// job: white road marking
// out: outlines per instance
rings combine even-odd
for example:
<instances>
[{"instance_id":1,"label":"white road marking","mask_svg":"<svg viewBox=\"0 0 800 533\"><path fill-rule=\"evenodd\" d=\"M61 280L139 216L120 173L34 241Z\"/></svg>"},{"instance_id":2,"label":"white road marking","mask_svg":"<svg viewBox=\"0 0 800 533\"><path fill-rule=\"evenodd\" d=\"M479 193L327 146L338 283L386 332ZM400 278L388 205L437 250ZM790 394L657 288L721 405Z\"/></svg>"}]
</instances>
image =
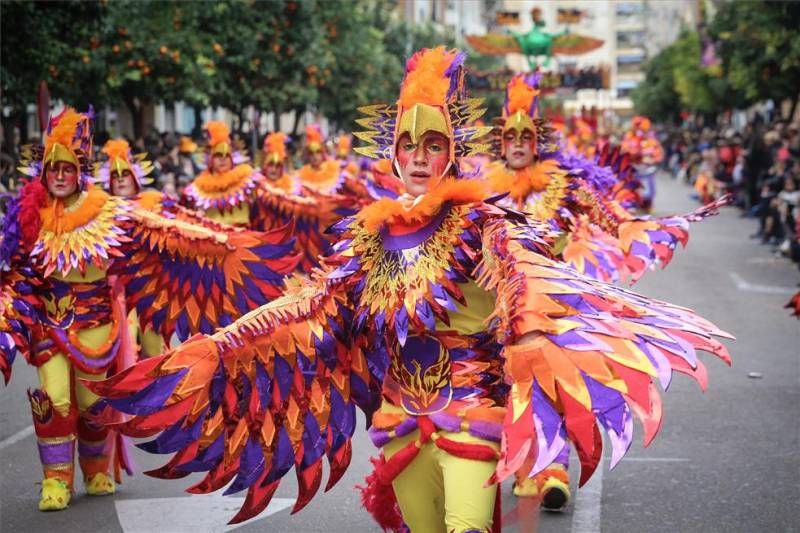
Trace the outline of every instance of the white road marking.
<instances>
[{"instance_id":1,"label":"white road marking","mask_svg":"<svg viewBox=\"0 0 800 533\"><path fill-rule=\"evenodd\" d=\"M114 502L119 521L124 533L150 533L157 531L172 533L215 533L233 531L243 526L277 513L292 506L296 500L292 498L273 498L266 510L256 517L240 524L228 525L227 523L236 513L244 501L245 497L227 497L220 494L194 495L187 497L118 500Z\"/></svg>"},{"instance_id":2,"label":"white road marking","mask_svg":"<svg viewBox=\"0 0 800 533\"><path fill-rule=\"evenodd\" d=\"M629 462L688 462L691 460L687 458L667 457L626 457L621 460L622 463ZM610 461L610 458L603 458L607 461Z\"/></svg>"},{"instance_id":3,"label":"white road marking","mask_svg":"<svg viewBox=\"0 0 800 533\"><path fill-rule=\"evenodd\" d=\"M603 469L601 464L585 486L576 491L572 516L571 533L597 533L601 532L602 500ZM690 458L670 457L624 457L621 462L651 462L655 463L678 462L689 462ZM611 457L604 457L603 462L609 462Z\"/></svg>"},{"instance_id":4,"label":"white road marking","mask_svg":"<svg viewBox=\"0 0 800 533\"><path fill-rule=\"evenodd\" d=\"M31 425L23 429L1 441L0 442L0 450L12 445L34 434L34 427Z\"/></svg>"},{"instance_id":5,"label":"white road marking","mask_svg":"<svg viewBox=\"0 0 800 533\"><path fill-rule=\"evenodd\" d=\"M769 285L753 284L749 283L736 273L734 272L729 272L729 276L736 286L739 291L752 292L768 294L792 295L798 290L795 288Z\"/></svg>"},{"instance_id":6,"label":"white road marking","mask_svg":"<svg viewBox=\"0 0 800 533\"><path fill-rule=\"evenodd\" d=\"M572 516L572 522L571 533L599 533L601 530L601 516L602 508L601 506L602 494L603 466L601 463L588 482L581 488L576 491Z\"/></svg>"}]
</instances>

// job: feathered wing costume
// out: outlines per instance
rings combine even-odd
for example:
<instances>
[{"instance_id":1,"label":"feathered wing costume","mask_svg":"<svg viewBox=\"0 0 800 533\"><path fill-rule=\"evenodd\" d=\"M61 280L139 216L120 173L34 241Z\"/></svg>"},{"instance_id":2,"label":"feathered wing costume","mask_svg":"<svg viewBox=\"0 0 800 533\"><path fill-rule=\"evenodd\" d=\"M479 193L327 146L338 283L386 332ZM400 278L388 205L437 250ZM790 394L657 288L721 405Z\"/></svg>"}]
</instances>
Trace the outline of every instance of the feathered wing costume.
<instances>
[{"instance_id":1,"label":"feathered wing costume","mask_svg":"<svg viewBox=\"0 0 800 533\"><path fill-rule=\"evenodd\" d=\"M437 517L449 527L490 528L496 486L482 487L487 476L501 482L528 460L532 476L549 464L572 441L582 462L582 483L601 462L601 428L609 435L615 464L625 453L633 437L633 417L641 418L648 443L660 426L661 406L654 380L666 387L674 370L692 375L704 386L705 370L696 352L704 349L728 361L727 351L712 337L728 335L690 311L595 281L548 257L552 236L548 227L485 200L488 192L481 181L445 178L412 204L384 198L334 226L340 238L324 265L307 279L295 279L282 296L211 335L196 336L175 350L144 362L91 387L117 409L134 416L123 427L128 434L156 439L141 445L147 451L175 455L154 475L170 479L204 471L207 476L189 492L210 492L231 483L226 494L247 490L246 502L231 522L246 520L264 510L284 476L294 469L300 490L294 512L305 506L321 486L322 461L328 461L331 473L325 488L335 485L350 462L356 407L372 418L371 438L385 451L364 498L388 528L417 527L429 511L407 506L412 493L431 489L422 482L403 483L397 476L434 453L442 461L469 457L457 468L489 470L472 486L451 489L481 493L481 523L464 525L459 512ZM409 61L398 105L367 107L366 131L358 135L372 144L365 152L391 158L396 137L406 133L414 139L434 130L451 138L451 161L479 150L485 129L466 126L480 113L477 101L463 99L462 54L440 48L418 52ZM404 517L391 516L396 507L378 495L392 495L394 486Z\"/></svg>"},{"instance_id":2,"label":"feathered wing costume","mask_svg":"<svg viewBox=\"0 0 800 533\"><path fill-rule=\"evenodd\" d=\"M13 356L11 341L39 371L43 387L29 393L45 476L40 505L41 510L63 509L68 504L73 481L74 446L77 434L80 462L90 493L103 494L115 490L107 476L110 458L107 429L99 423L105 415L90 392L70 378L100 379L130 364L132 353L126 325L126 309L138 309L142 328L151 326L168 342L173 333L184 339L193 333L210 332L278 295L285 276L295 269L297 261L286 229L265 234L243 231L223 232L159 214L121 198L112 196L90 184L91 117L68 108L50 122L43 147L28 149L21 171L32 178L12 203L4 224L0 263L10 270L2 273L2 293L12 299L12 305L4 308L0 328L3 340L0 366L8 380ZM42 182L49 165L64 161L74 165L79 172L77 197L70 205L50 195ZM117 455L116 469L127 466L123 456Z\"/></svg>"},{"instance_id":3,"label":"feathered wing costume","mask_svg":"<svg viewBox=\"0 0 800 533\"><path fill-rule=\"evenodd\" d=\"M561 154L553 136L553 130L538 115L538 74L517 75L508 83L502 125L495 137L498 144L503 132L529 130L535 135L538 158L531 167L516 171L506 168L502 161L496 162L486 174L493 191L509 194L508 203L531 214L534 219L550 223L554 230L564 232L556 248L565 260L579 271L605 281L629 279L634 282L655 265L666 267L679 243L685 245L688 240L689 222L698 221L717 212L718 208L727 203L727 198L705 206L687 215L658 218L635 217L605 192L614 176L598 167L598 163L605 163L624 177L630 171L627 162L616 153L603 153L596 163L581 157ZM495 152L504 157L501 144L495 146Z\"/></svg>"}]
</instances>

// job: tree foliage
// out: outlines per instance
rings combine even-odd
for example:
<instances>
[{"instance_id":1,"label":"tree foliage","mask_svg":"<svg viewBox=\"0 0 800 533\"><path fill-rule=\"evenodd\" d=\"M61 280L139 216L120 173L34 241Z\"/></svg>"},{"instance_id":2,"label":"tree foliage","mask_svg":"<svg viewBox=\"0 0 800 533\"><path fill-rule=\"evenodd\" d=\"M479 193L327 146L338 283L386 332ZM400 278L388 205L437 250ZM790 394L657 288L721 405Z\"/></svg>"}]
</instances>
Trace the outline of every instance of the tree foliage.
<instances>
[{"instance_id":1,"label":"tree foliage","mask_svg":"<svg viewBox=\"0 0 800 533\"><path fill-rule=\"evenodd\" d=\"M25 105L34 102L39 81L47 81L52 97L78 107L124 105L132 114L136 135L141 133L144 108L155 103L183 101L199 110L209 106L229 109L241 119L249 106L278 115L288 112L318 111L330 119L336 128L350 130L358 106L395 99L405 60L415 49L443 44L455 46L454 36L430 24L412 25L395 18L385 4L368 0L224 0L181 2L162 0L114 0L47 2L2 1L2 91L0 105L11 108L17 118L24 117ZM496 59L469 58L483 68Z\"/></svg>"},{"instance_id":2,"label":"tree foliage","mask_svg":"<svg viewBox=\"0 0 800 533\"><path fill-rule=\"evenodd\" d=\"M800 90L800 2L771 2L763 1L728 2L721 5L710 26L710 31L715 38L727 77L733 87L742 91L750 102L768 99L779 101L786 99L797 100Z\"/></svg>"}]
</instances>

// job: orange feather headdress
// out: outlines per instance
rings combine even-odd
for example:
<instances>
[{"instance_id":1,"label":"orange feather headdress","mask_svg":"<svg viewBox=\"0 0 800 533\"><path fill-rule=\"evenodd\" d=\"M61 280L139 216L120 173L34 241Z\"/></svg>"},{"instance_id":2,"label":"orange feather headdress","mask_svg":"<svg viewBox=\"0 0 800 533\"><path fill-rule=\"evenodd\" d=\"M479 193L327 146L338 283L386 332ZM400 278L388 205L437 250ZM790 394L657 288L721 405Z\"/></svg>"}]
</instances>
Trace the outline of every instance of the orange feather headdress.
<instances>
[{"instance_id":1,"label":"orange feather headdress","mask_svg":"<svg viewBox=\"0 0 800 533\"><path fill-rule=\"evenodd\" d=\"M44 137L44 151L43 164L52 163L59 161L64 161L72 163L78 167L82 165L87 166L92 154L92 138L91 127L92 111L85 113L79 113L71 107L66 107L61 113L51 119Z\"/></svg>"},{"instance_id":2,"label":"orange feather headdress","mask_svg":"<svg viewBox=\"0 0 800 533\"><path fill-rule=\"evenodd\" d=\"M285 161L287 156L286 145L288 141L288 136L282 132L275 132L268 135L264 140L263 147L265 161L272 163L281 163Z\"/></svg>"},{"instance_id":3,"label":"orange feather headdress","mask_svg":"<svg viewBox=\"0 0 800 533\"><path fill-rule=\"evenodd\" d=\"M538 116L538 99L540 92L538 87L539 75L535 74L522 74L514 76L506 86L506 97L503 116L505 120L503 130L515 129L521 132L526 129L536 132L534 121Z\"/></svg>"},{"instance_id":4,"label":"orange feather headdress","mask_svg":"<svg viewBox=\"0 0 800 533\"><path fill-rule=\"evenodd\" d=\"M348 156L351 148L351 135L345 134L338 137L337 142L337 156L343 158Z\"/></svg>"},{"instance_id":5,"label":"orange feather headdress","mask_svg":"<svg viewBox=\"0 0 800 533\"><path fill-rule=\"evenodd\" d=\"M465 55L462 51L441 47L419 50L406 62L406 71L396 105L373 105L360 108L365 117L356 122L367 130L353 133L356 137L368 144L354 149L357 153L376 159L394 159L395 146L402 134L408 134L415 143L429 130L441 133L450 139L450 162L456 164L457 158L475 155L489 151L491 145L478 141L492 130L488 127L477 127L473 125L486 111L480 108L483 100L466 98L463 69Z\"/></svg>"},{"instance_id":6,"label":"orange feather headdress","mask_svg":"<svg viewBox=\"0 0 800 533\"><path fill-rule=\"evenodd\" d=\"M123 139L110 139L103 147L101 151L108 159L96 167L96 182L100 182L105 189L110 190L111 180L111 173L115 171L120 174L125 170L130 170L140 191L144 185L152 183L153 179L147 176L153 171L152 163L146 159L146 154L133 155L128 142Z\"/></svg>"},{"instance_id":7,"label":"orange feather headdress","mask_svg":"<svg viewBox=\"0 0 800 533\"><path fill-rule=\"evenodd\" d=\"M305 144L306 150L310 152L325 151L325 139L320 127L318 124L308 124L305 129Z\"/></svg>"},{"instance_id":8,"label":"orange feather headdress","mask_svg":"<svg viewBox=\"0 0 800 533\"><path fill-rule=\"evenodd\" d=\"M231 155L231 147L230 130L226 124L218 121L209 121L204 127L208 138L208 142L207 146L211 154Z\"/></svg>"}]
</instances>

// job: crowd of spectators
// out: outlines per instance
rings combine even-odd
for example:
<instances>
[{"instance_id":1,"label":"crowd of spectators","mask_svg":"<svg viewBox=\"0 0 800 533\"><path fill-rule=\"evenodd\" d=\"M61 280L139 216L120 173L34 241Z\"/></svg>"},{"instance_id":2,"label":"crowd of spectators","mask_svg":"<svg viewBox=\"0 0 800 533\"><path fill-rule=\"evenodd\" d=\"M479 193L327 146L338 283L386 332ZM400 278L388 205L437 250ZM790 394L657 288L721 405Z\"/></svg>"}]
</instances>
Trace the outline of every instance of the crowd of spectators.
<instances>
[{"instance_id":1,"label":"crowd of spectators","mask_svg":"<svg viewBox=\"0 0 800 533\"><path fill-rule=\"evenodd\" d=\"M665 164L670 172L679 179L694 186L698 199L705 203L725 193L734 195L734 202L742 211L742 217L753 217L757 222L752 238L773 247L776 253L800 263L800 151L800 124L779 119L765 120L758 114L740 132L726 124L715 127L682 127L665 132Z\"/></svg>"}]
</instances>

